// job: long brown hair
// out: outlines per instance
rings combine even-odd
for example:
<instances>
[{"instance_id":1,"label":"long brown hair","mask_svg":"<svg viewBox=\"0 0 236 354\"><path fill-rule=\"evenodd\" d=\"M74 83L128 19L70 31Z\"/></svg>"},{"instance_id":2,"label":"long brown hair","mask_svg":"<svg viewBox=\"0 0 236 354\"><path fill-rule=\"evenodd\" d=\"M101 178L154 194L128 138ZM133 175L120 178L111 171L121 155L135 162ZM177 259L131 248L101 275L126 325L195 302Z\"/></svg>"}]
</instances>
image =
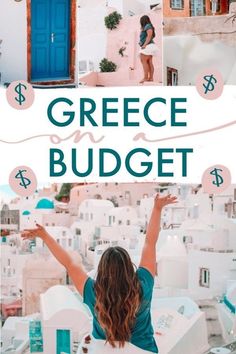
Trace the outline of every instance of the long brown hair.
<instances>
[{"instance_id":1,"label":"long brown hair","mask_svg":"<svg viewBox=\"0 0 236 354\"><path fill-rule=\"evenodd\" d=\"M155 38L155 29L153 25L149 16L145 15L141 17L140 20L140 24L143 31L145 27L148 23L149 24L152 26L153 34L152 38Z\"/></svg>"},{"instance_id":2,"label":"long brown hair","mask_svg":"<svg viewBox=\"0 0 236 354\"><path fill-rule=\"evenodd\" d=\"M126 341L129 341L131 336L131 331L134 324L137 312L140 308L141 296L141 287L131 260L127 251L121 247L109 247L103 254L99 263L97 277L95 283L96 304L95 309L99 323L106 335L107 342L113 347L116 347L115 342L118 342L119 347L124 347Z\"/></svg>"}]
</instances>

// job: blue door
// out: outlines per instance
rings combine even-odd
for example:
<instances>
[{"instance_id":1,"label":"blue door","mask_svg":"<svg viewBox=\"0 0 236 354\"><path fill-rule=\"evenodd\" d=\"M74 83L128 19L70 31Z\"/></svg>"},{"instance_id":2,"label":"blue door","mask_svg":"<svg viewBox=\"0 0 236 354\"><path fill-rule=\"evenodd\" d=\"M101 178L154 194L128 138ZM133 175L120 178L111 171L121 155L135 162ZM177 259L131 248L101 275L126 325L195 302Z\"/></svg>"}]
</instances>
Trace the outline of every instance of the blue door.
<instances>
[{"instance_id":1,"label":"blue door","mask_svg":"<svg viewBox=\"0 0 236 354\"><path fill-rule=\"evenodd\" d=\"M31 81L48 81L69 79L70 73L69 67L70 65L70 0L31 0Z\"/></svg>"},{"instance_id":2,"label":"blue door","mask_svg":"<svg viewBox=\"0 0 236 354\"><path fill-rule=\"evenodd\" d=\"M71 354L70 343L70 330L57 330L57 336L56 341L57 339L56 348L56 354Z\"/></svg>"}]
</instances>

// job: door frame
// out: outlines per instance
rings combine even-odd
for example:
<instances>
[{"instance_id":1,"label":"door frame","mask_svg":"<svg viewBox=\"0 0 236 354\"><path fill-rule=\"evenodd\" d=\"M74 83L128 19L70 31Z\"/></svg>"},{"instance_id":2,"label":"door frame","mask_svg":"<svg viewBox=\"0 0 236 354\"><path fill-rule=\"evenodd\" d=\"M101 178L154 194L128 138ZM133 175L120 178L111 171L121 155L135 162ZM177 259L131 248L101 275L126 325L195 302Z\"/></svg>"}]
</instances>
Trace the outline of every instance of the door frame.
<instances>
[{"instance_id":1,"label":"door frame","mask_svg":"<svg viewBox=\"0 0 236 354\"><path fill-rule=\"evenodd\" d=\"M77 0L70 0L70 57L69 70L70 76L68 80L64 80L44 81L33 82L34 85L56 85L71 84L75 82L75 74L76 52L76 4ZM31 82L31 67L32 69L31 62L31 0L27 0L27 76L28 82Z\"/></svg>"}]
</instances>

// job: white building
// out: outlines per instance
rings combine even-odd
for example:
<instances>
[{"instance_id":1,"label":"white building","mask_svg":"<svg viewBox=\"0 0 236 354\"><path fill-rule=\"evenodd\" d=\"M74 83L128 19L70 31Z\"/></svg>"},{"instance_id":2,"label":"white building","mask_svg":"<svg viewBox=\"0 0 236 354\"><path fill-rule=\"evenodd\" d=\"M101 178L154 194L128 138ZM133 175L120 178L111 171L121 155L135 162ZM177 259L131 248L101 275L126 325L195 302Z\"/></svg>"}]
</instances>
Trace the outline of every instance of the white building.
<instances>
[{"instance_id":1,"label":"white building","mask_svg":"<svg viewBox=\"0 0 236 354\"><path fill-rule=\"evenodd\" d=\"M1 293L5 295L15 295L15 296L19 295L19 290L22 290L23 286L22 280L22 276L23 270L27 262L33 259L33 254L25 252L20 252L14 247L7 245L2 245L1 260ZM19 239L21 237L18 235Z\"/></svg>"},{"instance_id":2,"label":"white building","mask_svg":"<svg viewBox=\"0 0 236 354\"><path fill-rule=\"evenodd\" d=\"M62 286L54 286L49 289L43 294L41 294L40 301L41 314L44 348L44 353L72 353L73 342L77 342L82 339L83 336L91 331L92 325L90 314L85 307L67 287Z\"/></svg>"},{"instance_id":3,"label":"white building","mask_svg":"<svg viewBox=\"0 0 236 354\"><path fill-rule=\"evenodd\" d=\"M106 199L110 200L117 206L127 206L127 205L135 207L139 206L142 198L152 197L159 189L158 184L154 183L103 183L95 183L90 185L78 186L71 189L70 198L70 209L77 209L83 200L88 199Z\"/></svg>"},{"instance_id":4,"label":"white building","mask_svg":"<svg viewBox=\"0 0 236 354\"><path fill-rule=\"evenodd\" d=\"M171 83L172 86L180 85L182 86L195 85L197 76L204 68L211 67L217 68L222 73L225 84L235 84L235 72L236 50L234 45L230 46L225 43L218 40L205 41L203 42L198 36L194 36L190 34L176 34L176 35L164 37L164 48L163 46L165 68L164 66L164 84L166 85ZM173 53L178 53L178 55L173 55ZM171 79L167 77L171 74Z\"/></svg>"},{"instance_id":5,"label":"white building","mask_svg":"<svg viewBox=\"0 0 236 354\"><path fill-rule=\"evenodd\" d=\"M223 297L223 301L218 304L217 306L219 317L220 322L222 329L223 337L226 343L231 342L233 342L236 336L236 280L234 281L229 283L225 296Z\"/></svg>"},{"instance_id":6,"label":"white building","mask_svg":"<svg viewBox=\"0 0 236 354\"><path fill-rule=\"evenodd\" d=\"M46 230L57 242L59 244L65 249L69 251L73 251L74 249L74 237L70 228L61 226L49 226L51 227L46 227ZM43 247L43 241L40 239L36 239L37 248L38 247Z\"/></svg>"},{"instance_id":7,"label":"white building","mask_svg":"<svg viewBox=\"0 0 236 354\"><path fill-rule=\"evenodd\" d=\"M204 313L200 311L197 305L190 298L182 297L156 298L154 297L152 304L152 315L156 341L157 341L160 353L177 354L202 354L209 348L206 324Z\"/></svg>"},{"instance_id":8,"label":"white building","mask_svg":"<svg viewBox=\"0 0 236 354\"><path fill-rule=\"evenodd\" d=\"M161 288L174 288L187 289L188 285L188 261L186 249L183 244L178 238L177 236L168 236L166 241L162 247L157 251L157 263L158 283Z\"/></svg>"},{"instance_id":9,"label":"white building","mask_svg":"<svg viewBox=\"0 0 236 354\"><path fill-rule=\"evenodd\" d=\"M80 204L79 209L79 218L81 221L90 222L97 225L105 225L107 221L107 213L110 209L114 208L114 206L112 202L107 200L91 199L87 200L85 200Z\"/></svg>"},{"instance_id":10,"label":"white building","mask_svg":"<svg viewBox=\"0 0 236 354\"><path fill-rule=\"evenodd\" d=\"M161 5L162 0L157 1L155 0L108 0L107 2L109 7L117 9L118 12L122 14L123 17L139 15L150 11L153 7L158 6L160 7Z\"/></svg>"},{"instance_id":11,"label":"white building","mask_svg":"<svg viewBox=\"0 0 236 354\"><path fill-rule=\"evenodd\" d=\"M100 1L94 0L93 1L81 0L79 3L79 7L78 14L80 19L79 24L79 34L80 38L79 43L79 71L80 75L85 73L89 71L99 71L99 64L102 59L106 56L107 36L107 32L106 28L104 24L104 19L107 14L107 10L104 0Z\"/></svg>"},{"instance_id":12,"label":"white building","mask_svg":"<svg viewBox=\"0 0 236 354\"><path fill-rule=\"evenodd\" d=\"M136 211L134 208L127 206L125 207L119 207L111 209L108 213L108 225L111 226L120 226L125 225L129 226L129 225L137 223L138 216Z\"/></svg>"},{"instance_id":13,"label":"white building","mask_svg":"<svg viewBox=\"0 0 236 354\"><path fill-rule=\"evenodd\" d=\"M23 315L31 314L39 311L39 298L41 293L45 291L52 286L66 283L66 270L58 261L51 257L50 258L37 255L36 254L31 262L27 262L23 271L23 289L22 294L23 304Z\"/></svg>"},{"instance_id":14,"label":"white building","mask_svg":"<svg viewBox=\"0 0 236 354\"><path fill-rule=\"evenodd\" d=\"M1 340L2 342L1 353L16 354L23 354L29 345L29 325L30 321L38 318L40 314L33 314L32 316L24 317L8 317L5 322L1 331Z\"/></svg>"},{"instance_id":15,"label":"white building","mask_svg":"<svg viewBox=\"0 0 236 354\"><path fill-rule=\"evenodd\" d=\"M221 296L226 292L227 286L227 281L236 281L236 252L229 251L225 250L220 251L196 250L191 250L189 253L189 277L188 282L189 286L189 290L195 298L204 299L211 298L215 296Z\"/></svg>"}]
</instances>

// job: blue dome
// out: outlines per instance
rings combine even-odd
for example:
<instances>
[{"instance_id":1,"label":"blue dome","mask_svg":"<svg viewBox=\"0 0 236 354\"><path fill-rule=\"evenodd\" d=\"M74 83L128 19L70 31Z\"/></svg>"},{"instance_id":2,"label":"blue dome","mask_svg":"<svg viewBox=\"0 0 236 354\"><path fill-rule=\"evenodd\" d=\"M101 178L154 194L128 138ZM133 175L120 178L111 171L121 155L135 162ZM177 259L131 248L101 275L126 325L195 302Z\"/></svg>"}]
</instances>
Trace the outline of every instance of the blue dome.
<instances>
[{"instance_id":1,"label":"blue dome","mask_svg":"<svg viewBox=\"0 0 236 354\"><path fill-rule=\"evenodd\" d=\"M41 199L38 203L37 202L36 209L54 209L54 202L48 199L44 198L45 199Z\"/></svg>"},{"instance_id":2,"label":"blue dome","mask_svg":"<svg viewBox=\"0 0 236 354\"><path fill-rule=\"evenodd\" d=\"M26 210L22 212L22 215L26 216L31 214L30 211Z\"/></svg>"}]
</instances>

